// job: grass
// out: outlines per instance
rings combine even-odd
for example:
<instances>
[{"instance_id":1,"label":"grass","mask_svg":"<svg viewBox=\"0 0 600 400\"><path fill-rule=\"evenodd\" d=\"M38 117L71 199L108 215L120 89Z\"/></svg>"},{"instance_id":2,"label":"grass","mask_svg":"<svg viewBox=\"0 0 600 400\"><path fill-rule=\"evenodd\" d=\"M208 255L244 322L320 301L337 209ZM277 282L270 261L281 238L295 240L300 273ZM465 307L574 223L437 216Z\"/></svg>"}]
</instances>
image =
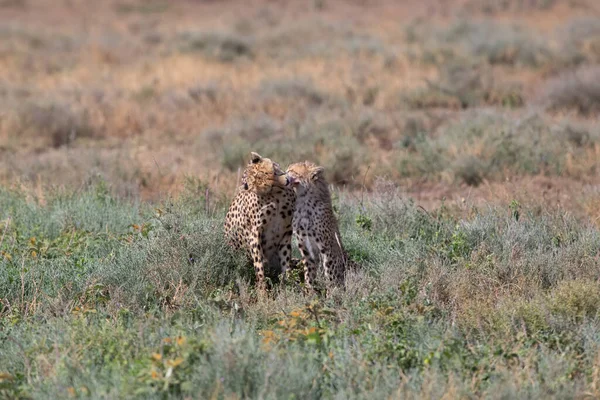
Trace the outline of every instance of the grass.
<instances>
[{"instance_id":1,"label":"grass","mask_svg":"<svg viewBox=\"0 0 600 400\"><path fill-rule=\"evenodd\" d=\"M575 19L557 30L557 34L561 39L562 52L567 55L565 58L573 60L575 64L583 62L596 63L600 60L600 18L590 16Z\"/></svg>"},{"instance_id":2,"label":"grass","mask_svg":"<svg viewBox=\"0 0 600 400\"><path fill-rule=\"evenodd\" d=\"M214 152L220 152L220 160L227 169L234 172L242 165L249 151L257 149L287 165L297 159L311 159L326 167L334 183L357 188L366 183L371 188L376 176L386 176L393 179L422 178L432 181L466 182L472 185L480 184L483 179L496 181L511 176L543 175L550 176L569 176L580 180L595 175L595 160L598 143L598 132L595 126L565 118L557 120L538 112L501 112L489 109L466 112L457 118L435 122L436 116L418 113L408 119L405 114L398 117L366 110L357 115L333 117L332 109L322 106L321 110L313 111L314 119L300 120L294 116L282 121L264 115L260 118L236 121L220 129L209 129L204 133ZM377 162L373 154L386 154L386 163ZM347 112L343 107L339 112L343 115Z\"/></svg>"},{"instance_id":3,"label":"grass","mask_svg":"<svg viewBox=\"0 0 600 400\"><path fill-rule=\"evenodd\" d=\"M224 62L231 62L237 59L245 57L252 57L252 48L250 43L244 38L229 34L211 32L207 33L187 32L181 36L181 40L184 44L181 49L188 52L196 51L200 52L209 58Z\"/></svg>"},{"instance_id":4,"label":"grass","mask_svg":"<svg viewBox=\"0 0 600 400\"><path fill-rule=\"evenodd\" d=\"M600 106L600 86L597 81L600 76L600 67L594 66L582 67L574 71L567 71L556 77L549 79L546 83L539 101L552 110L561 110L570 109L575 110L580 113L589 115L597 112Z\"/></svg>"},{"instance_id":5,"label":"grass","mask_svg":"<svg viewBox=\"0 0 600 400\"><path fill-rule=\"evenodd\" d=\"M597 134L595 128L579 126L566 120L559 124L551 123L543 117L535 113L518 118L493 112L478 112L441 127L436 135L426 135L422 132L413 133L413 138L398 143L397 162L401 173L409 176L414 175L444 176L448 179L458 179L475 186L484 179L492 179L504 176L530 174L562 175L594 173L595 169L592 162ZM460 149L456 147L456 143L461 143ZM575 158L577 165L572 164Z\"/></svg>"},{"instance_id":6,"label":"grass","mask_svg":"<svg viewBox=\"0 0 600 400\"><path fill-rule=\"evenodd\" d=\"M3 189L0 196L2 206L1 341L3 360L0 390L7 397L178 397L187 395L277 398L290 395L306 398L405 396L416 397L446 393L482 396L573 397L595 390L598 337L594 328L598 322L600 290L595 262L600 232L594 227L559 213L536 215L516 204L510 209L473 209L462 217L453 216L443 208L429 214L400 198L389 183L359 203L338 192L341 228L350 254L363 268L349 274L346 292L334 292L329 298L304 297L298 281L292 280L266 297L256 298L250 266L223 243L221 227L224 210L221 205L207 211L203 200L190 193L153 207L118 200L101 184L76 194L61 192L47 196L43 205L19 192Z\"/></svg>"},{"instance_id":7,"label":"grass","mask_svg":"<svg viewBox=\"0 0 600 400\"><path fill-rule=\"evenodd\" d=\"M521 1L395 2L314 2L302 5L260 1L249 12L230 2L121 1L108 3L0 1L0 156L0 398L589 398L600 396L598 232L598 156L600 152L596 92L599 27L592 2ZM265 296L256 294L251 265L223 243L223 218L249 151L256 151L284 165L307 159L326 167L345 248L360 268L349 272L346 288L321 296L305 296L299 269Z\"/></svg>"},{"instance_id":8,"label":"grass","mask_svg":"<svg viewBox=\"0 0 600 400\"><path fill-rule=\"evenodd\" d=\"M462 62L449 62L440 68L440 75L437 81L426 81L427 86L407 93L401 93L402 103L412 109L444 108L455 109L462 109L486 106L500 106L506 108L517 108L523 106L525 101L520 84L513 82L506 82L496 83L487 65Z\"/></svg>"},{"instance_id":9,"label":"grass","mask_svg":"<svg viewBox=\"0 0 600 400\"><path fill-rule=\"evenodd\" d=\"M317 2L308 9L296 10L267 5L244 17L226 12L227 4L197 5L128 1L92 10L98 22L90 31L74 25L59 30L41 3L30 21L25 15L33 6L25 1L22 8L10 8L18 17L0 24L7 79L0 83L0 104L5 110L0 117L0 177L5 183L19 180L53 186L75 186L99 173L125 193L156 200L165 192L179 191L184 175L200 175L215 191L232 191L239 166L252 143L284 164L310 157L332 171L333 181L351 188L372 188L376 176L385 176L418 191L420 183L502 181L506 174L486 171L489 162L474 153L461 160L443 157L425 168L415 158L431 159L433 153L416 143L434 141L456 119L467 118L485 107L500 112L515 110L514 119L524 118L529 108L547 104L532 94L556 98L545 111L562 112L577 108L584 119L593 118L593 95L583 98L573 81L578 98L562 100L569 93L551 78L562 80L570 67L595 63L596 20L591 16L581 20L577 6L561 11L557 22L543 31L527 19L516 18L522 9L535 9L542 19L558 16L555 5L542 2L503 2L502 8L486 16L461 6L458 14L424 23L411 9L405 16L355 4L344 11L336 5ZM573 157L570 177L589 178L587 158ZM348 23L351 14L365 14L383 22L358 26ZM527 168L527 173L563 176L563 166L553 169ZM76 19L88 10L81 6L55 10ZM417 132L401 125L414 116L423 122ZM496 13L514 13L515 23L507 23ZM575 116L577 126L592 124ZM543 123L550 125L560 123L560 117ZM536 146L533 141L522 140L521 145ZM570 157L566 147L559 158ZM556 91L542 90L557 84ZM420 154L404 154L406 148ZM189 18L176 25L182 15ZM264 132L246 132L264 128Z\"/></svg>"},{"instance_id":10,"label":"grass","mask_svg":"<svg viewBox=\"0 0 600 400\"><path fill-rule=\"evenodd\" d=\"M251 149L268 154L273 154L273 158L283 163L290 163L296 158L311 157L327 167L331 172L333 181L338 184L355 183L362 170L360 166L368 160L368 155L364 146L359 146L361 121L355 119L345 120L337 117L331 118L326 109L317 119L301 121L295 118L290 118L283 123L264 115L254 120L236 121L226 127L215 130L208 130L205 134L215 151L222 151L221 159L224 165L232 171L237 170L243 163ZM331 151L325 150L333 147L335 142L335 149ZM303 97L305 92L300 92Z\"/></svg>"},{"instance_id":11,"label":"grass","mask_svg":"<svg viewBox=\"0 0 600 400\"><path fill-rule=\"evenodd\" d=\"M534 33L521 26L496 23L492 21L471 21L459 19L447 27L440 29L431 29L423 20L409 26L406 33L408 40L419 45L422 61L427 62L438 63L449 59L474 58L479 59L493 65L538 67L553 60L553 52L549 44L543 39Z\"/></svg>"},{"instance_id":12,"label":"grass","mask_svg":"<svg viewBox=\"0 0 600 400\"><path fill-rule=\"evenodd\" d=\"M523 12L541 10L546 10L552 8L557 2L554 0L534 0L530 1L516 0L504 0L500 1L486 0L481 1L473 0L467 0L463 6L466 12L482 12L486 14L493 14L505 12Z\"/></svg>"},{"instance_id":13,"label":"grass","mask_svg":"<svg viewBox=\"0 0 600 400\"><path fill-rule=\"evenodd\" d=\"M90 124L88 116L85 111L72 109L69 105L50 102L47 104L35 102L25 102L13 117L14 125L12 129L12 134L22 140L26 137L37 148L60 147L64 145L71 144L77 139L99 137L102 135L94 131L94 127ZM13 138L9 137L6 142L10 143Z\"/></svg>"}]
</instances>

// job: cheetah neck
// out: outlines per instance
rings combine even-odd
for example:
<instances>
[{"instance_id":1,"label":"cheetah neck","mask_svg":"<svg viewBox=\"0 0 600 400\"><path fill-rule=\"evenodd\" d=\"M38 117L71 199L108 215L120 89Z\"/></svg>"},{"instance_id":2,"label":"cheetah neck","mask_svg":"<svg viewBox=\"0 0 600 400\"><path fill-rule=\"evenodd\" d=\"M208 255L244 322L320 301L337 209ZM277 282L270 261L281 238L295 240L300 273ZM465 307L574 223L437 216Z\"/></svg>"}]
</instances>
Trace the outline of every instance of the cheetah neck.
<instances>
[{"instance_id":1,"label":"cheetah neck","mask_svg":"<svg viewBox=\"0 0 600 400\"><path fill-rule=\"evenodd\" d=\"M309 200L316 201L320 203L327 204L331 204L331 196L328 188L326 184L319 182L320 183L308 185L298 197L298 201Z\"/></svg>"}]
</instances>

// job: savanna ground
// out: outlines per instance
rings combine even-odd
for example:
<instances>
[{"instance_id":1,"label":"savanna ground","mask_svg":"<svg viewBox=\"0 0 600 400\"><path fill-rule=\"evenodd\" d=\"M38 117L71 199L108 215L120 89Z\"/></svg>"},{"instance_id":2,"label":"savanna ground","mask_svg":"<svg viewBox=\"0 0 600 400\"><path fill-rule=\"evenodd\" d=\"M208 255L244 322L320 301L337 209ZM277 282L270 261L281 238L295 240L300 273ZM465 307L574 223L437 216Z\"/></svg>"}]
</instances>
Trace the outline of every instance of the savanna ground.
<instances>
[{"instance_id":1,"label":"savanna ground","mask_svg":"<svg viewBox=\"0 0 600 400\"><path fill-rule=\"evenodd\" d=\"M0 0L0 397L5 398L458 398L598 398L600 394L600 180L597 162L600 152L600 6L593 0L254 1ZM255 293L251 266L223 243L221 221L251 149L283 164L308 159L323 165L334 188L334 205L348 252L362 267L348 273L346 291L333 291L329 297L304 296L298 271L264 298Z\"/></svg>"}]
</instances>

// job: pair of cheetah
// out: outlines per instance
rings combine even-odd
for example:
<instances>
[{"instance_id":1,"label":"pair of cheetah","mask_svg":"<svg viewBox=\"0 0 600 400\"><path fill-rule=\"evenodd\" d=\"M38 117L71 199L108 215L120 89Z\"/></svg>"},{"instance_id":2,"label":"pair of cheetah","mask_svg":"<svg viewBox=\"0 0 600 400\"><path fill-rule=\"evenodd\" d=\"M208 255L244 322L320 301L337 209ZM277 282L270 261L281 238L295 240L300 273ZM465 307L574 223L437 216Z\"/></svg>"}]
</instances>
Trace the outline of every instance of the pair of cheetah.
<instances>
[{"instance_id":1,"label":"pair of cheetah","mask_svg":"<svg viewBox=\"0 0 600 400\"><path fill-rule=\"evenodd\" d=\"M346 253L343 248L337 222L333 212L328 184L324 177L324 168L307 161L293 164L284 173L278 164L253 152L249 163L245 168L241 184L226 216L224 229L227 240L233 247L245 250L252 259L259 287L264 287L265 269L267 265L273 268L281 267L278 272L285 274L291 263L291 238L295 235L302 258L306 287L311 289L315 281L318 262L322 264L328 283L343 285L346 266L349 261Z\"/></svg>"}]
</instances>

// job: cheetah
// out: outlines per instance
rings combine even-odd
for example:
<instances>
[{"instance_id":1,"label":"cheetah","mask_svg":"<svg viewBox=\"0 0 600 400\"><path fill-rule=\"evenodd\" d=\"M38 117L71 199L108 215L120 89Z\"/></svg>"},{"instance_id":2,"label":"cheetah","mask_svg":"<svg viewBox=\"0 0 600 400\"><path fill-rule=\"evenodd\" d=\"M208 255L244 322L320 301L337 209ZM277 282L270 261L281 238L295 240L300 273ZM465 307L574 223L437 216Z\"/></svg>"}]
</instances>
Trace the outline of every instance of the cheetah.
<instances>
[{"instance_id":1,"label":"cheetah","mask_svg":"<svg viewBox=\"0 0 600 400\"><path fill-rule=\"evenodd\" d=\"M328 184L324 177L324 168L307 161L290 165L287 170L288 176L293 180L292 184L296 193L296 205L293 220L293 229L302 258L306 286L311 289L315 280L317 264L322 263L327 281L336 285L343 285L345 278L346 269L351 263L343 247L337 221L333 212Z\"/></svg>"},{"instance_id":2,"label":"cheetah","mask_svg":"<svg viewBox=\"0 0 600 400\"><path fill-rule=\"evenodd\" d=\"M242 183L237 189L236 195L225 218L224 231L227 241L232 247L245 250L253 262L257 283L260 288L264 288L265 267L268 273L280 268L278 272L284 274L290 263L291 255L292 223L295 201L295 194L290 180L277 163L252 152L250 161L244 171Z\"/></svg>"}]
</instances>

